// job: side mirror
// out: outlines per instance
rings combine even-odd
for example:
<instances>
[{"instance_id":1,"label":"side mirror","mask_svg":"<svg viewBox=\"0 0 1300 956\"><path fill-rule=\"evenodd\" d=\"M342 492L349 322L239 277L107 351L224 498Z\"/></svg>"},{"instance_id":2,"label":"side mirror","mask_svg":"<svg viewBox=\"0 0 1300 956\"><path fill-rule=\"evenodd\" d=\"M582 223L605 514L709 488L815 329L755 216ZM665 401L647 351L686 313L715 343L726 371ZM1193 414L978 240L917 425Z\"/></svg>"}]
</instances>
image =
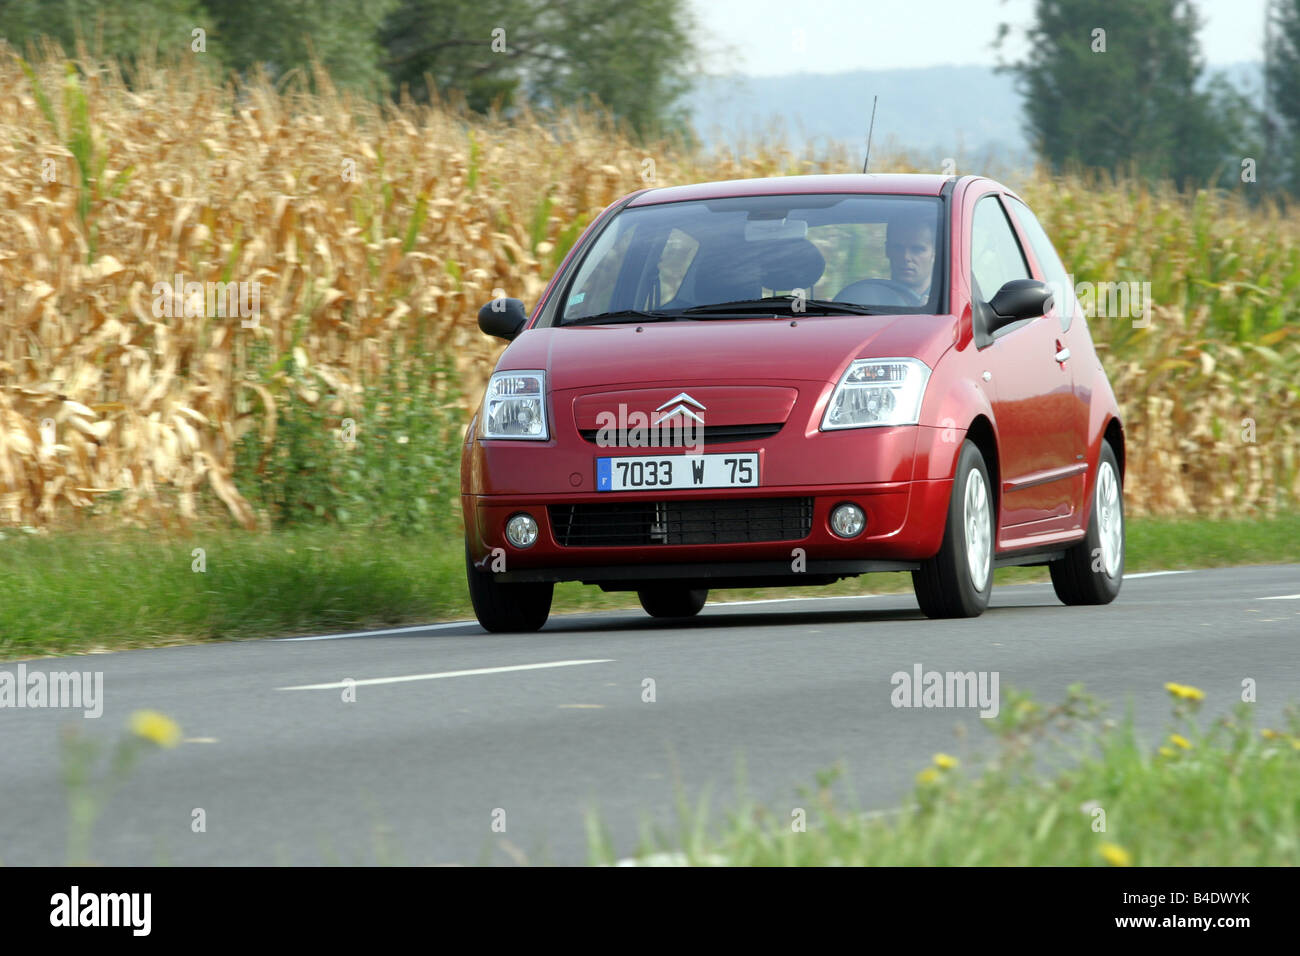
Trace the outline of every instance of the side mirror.
<instances>
[{"instance_id":1,"label":"side mirror","mask_svg":"<svg viewBox=\"0 0 1300 956\"><path fill-rule=\"evenodd\" d=\"M510 341L516 338L527 322L528 317L522 300L513 298L495 299L481 307L478 313L478 322L481 332Z\"/></svg>"},{"instance_id":2,"label":"side mirror","mask_svg":"<svg viewBox=\"0 0 1300 956\"><path fill-rule=\"evenodd\" d=\"M1051 308L1054 302L1053 293L1046 283L1033 279L1018 279L1009 281L1001 287L988 304L992 314L987 317L987 330L990 334L1015 322L1045 315Z\"/></svg>"}]
</instances>

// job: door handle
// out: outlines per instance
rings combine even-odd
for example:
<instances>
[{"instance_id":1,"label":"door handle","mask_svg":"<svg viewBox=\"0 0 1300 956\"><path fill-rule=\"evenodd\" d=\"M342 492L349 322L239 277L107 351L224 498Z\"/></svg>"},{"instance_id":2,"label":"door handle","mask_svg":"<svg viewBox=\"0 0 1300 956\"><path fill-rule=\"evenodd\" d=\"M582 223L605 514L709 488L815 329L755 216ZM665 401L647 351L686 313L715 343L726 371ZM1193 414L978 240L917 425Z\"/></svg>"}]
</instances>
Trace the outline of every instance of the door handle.
<instances>
[{"instance_id":1,"label":"door handle","mask_svg":"<svg viewBox=\"0 0 1300 956\"><path fill-rule=\"evenodd\" d=\"M1064 347L1055 353L1055 360L1059 363L1063 363L1070 358L1071 353L1068 347Z\"/></svg>"}]
</instances>

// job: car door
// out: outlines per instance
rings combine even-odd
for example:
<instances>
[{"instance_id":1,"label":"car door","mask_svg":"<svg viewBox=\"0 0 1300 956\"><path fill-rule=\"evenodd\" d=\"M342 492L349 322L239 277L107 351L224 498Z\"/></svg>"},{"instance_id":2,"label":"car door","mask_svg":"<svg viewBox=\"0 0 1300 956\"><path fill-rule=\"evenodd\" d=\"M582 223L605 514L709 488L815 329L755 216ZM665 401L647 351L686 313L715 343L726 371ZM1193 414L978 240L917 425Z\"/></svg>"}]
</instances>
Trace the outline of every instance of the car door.
<instances>
[{"instance_id":1,"label":"car door","mask_svg":"<svg viewBox=\"0 0 1300 956\"><path fill-rule=\"evenodd\" d=\"M1018 198L1007 196L1007 205L1035 269L1035 277L1047 282L1054 292L1054 304L1047 317L1059 323L1056 339L1058 353L1071 374L1074 401L1065 413L1073 433L1073 458L1078 473L1065 480L1073 496L1075 518L1079 519L1085 510L1083 502L1086 486L1086 453L1089 446L1089 419L1091 399L1085 365L1093 354L1082 310L1074 293L1074 284L1048 235L1028 205Z\"/></svg>"},{"instance_id":2,"label":"car door","mask_svg":"<svg viewBox=\"0 0 1300 956\"><path fill-rule=\"evenodd\" d=\"M1073 380L1067 363L1058 361L1060 325L1055 317L1045 316L1018 322L997 331L979 350L981 375L993 409L999 450L1001 507L999 521L999 548L1032 543L1032 537L1068 528L1078 500L1071 479L1076 475L1073 415ZM990 192L975 201L969 233L972 295L987 303L1008 280L1032 278L1027 258L998 193Z\"/></svg>"}]
</instances>

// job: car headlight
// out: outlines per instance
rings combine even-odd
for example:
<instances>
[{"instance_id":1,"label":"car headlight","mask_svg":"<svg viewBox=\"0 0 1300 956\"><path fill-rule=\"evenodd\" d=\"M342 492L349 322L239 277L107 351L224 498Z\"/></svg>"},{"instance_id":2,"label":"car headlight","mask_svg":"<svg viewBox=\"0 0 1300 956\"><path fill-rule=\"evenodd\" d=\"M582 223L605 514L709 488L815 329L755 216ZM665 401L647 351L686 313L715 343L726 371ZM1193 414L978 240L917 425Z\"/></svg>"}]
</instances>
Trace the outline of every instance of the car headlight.
<instances>
[{"instance_id":1,"label":"car headlight","mask_svg":"<svg viewBox=\"0 0 1300 956\"><path fill-rule=\"evenodd\" d=\"M504 371L494 373L491 377L485 395L481 437L489 439L514 439L547 440L549 435L545 406L546 388L544 371Z\"/></svg>"},{"instance_id":2,"label":"car headlight","mask_svg":"<svg viewBox=\"0 0 1300 956\"><path fill-rule=\"evenodd\" d=\"M884 359L859 359L852 362L840 380L827 406L821 425L821 430L917 424L922 401L931 371L923 362L913 358L888 358Z\"/></svg>"}]
</instances>

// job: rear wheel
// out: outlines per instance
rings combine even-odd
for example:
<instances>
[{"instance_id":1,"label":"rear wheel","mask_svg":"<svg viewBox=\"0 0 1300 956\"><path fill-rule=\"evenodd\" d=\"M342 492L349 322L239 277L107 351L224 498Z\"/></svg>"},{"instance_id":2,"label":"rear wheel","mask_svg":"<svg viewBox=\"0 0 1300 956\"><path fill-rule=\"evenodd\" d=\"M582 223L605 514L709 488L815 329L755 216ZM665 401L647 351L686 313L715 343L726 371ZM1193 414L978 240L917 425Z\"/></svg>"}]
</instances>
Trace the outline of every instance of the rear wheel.
<instances>
[{"instance_id":1,"label":"rear wheel","mask_svg":"<svg viewBox=\"0 0 1300 956\"><path fill-rule=\"evenodd\" d=\"M1122 583L1124 564L1125 536L1122 488L1117 461L1110 444L1103 440L1100 451L1090 520L1085 538L1067 551L1064 557L1049 564L1053 587L1059 599L1066 605L1098 605L1110 603L1118 594Z\"/></svg>"},{"instance_id":2,"label":"rear wheel","mask_svg":"<svg viewBox=\"0 0 1300 956\"><path fill-rule=\"evenodd\" d=\"M922 612L929 618L975 617L982 613L988 605L992 585L995 526L991 485L982 455L975 444L968 440L963 443L958 459L942 544L936 556L923 562L920 569L912 572L914 590Z\"/></svg>"},{"instance_id":3,"label":"rear wheel","mask_svg":"<svg viewBox=\"0 0 1300 956\"><path fill-rule=\"evenodd\" d=\"M640 602L645 611L653 617L660 618L683 618L695 616L705 605L708 593L708 589L693 589L683 586L668 585L641 589L637 591Z\"/></svg>"},{"instance_id":4,"label":"rear wheel","mask_svg":"<svg viewBox=\"0 0 1300 956\"><path fill-rule=\"evenodd\" d=\"M475 567L466 544L466 573L472 605L480 625L490 632L528 632L540 630L548 618L553 596L554 583L498 583L491 572L480 571Z\"/></svg>"}]
</instances>

